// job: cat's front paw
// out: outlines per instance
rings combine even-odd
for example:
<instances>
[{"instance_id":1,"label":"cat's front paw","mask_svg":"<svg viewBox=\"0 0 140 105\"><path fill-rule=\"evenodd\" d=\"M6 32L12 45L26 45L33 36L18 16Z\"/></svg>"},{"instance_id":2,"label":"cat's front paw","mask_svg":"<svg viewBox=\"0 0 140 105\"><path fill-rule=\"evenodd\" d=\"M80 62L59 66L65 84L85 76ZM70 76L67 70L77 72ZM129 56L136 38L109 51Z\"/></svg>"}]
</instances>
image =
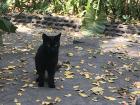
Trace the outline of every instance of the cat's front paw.
<instances>
[{"instance_id":1,"label":"cat's front paw","mask_svg":"<svg viewBox=\"0 0 140 105\"><path fill-rule=\"evenodd\" d=\"M39 78L36 78L36 82L39 82Z\"/></svg>"},{"instance_id":2,"label":"cat's front paw","mask_svg":"<svg viewBox=\"0 0 140 105\"><path fill-rule=\"evenodd\" d=\"M38 86L39 87L44 87L44 83L41 82L41 84L39 81Z\"/></svg>"},{"instance_id":3,"label":"cat's front paw","mask_svg":"<svg viewBox=\"0 0 140 105\"><path fill-rule=\"evenodd\" d=\"M48 87L51 88L55 88L55 84L48 84Z\"/></svg>"}]
</instances>

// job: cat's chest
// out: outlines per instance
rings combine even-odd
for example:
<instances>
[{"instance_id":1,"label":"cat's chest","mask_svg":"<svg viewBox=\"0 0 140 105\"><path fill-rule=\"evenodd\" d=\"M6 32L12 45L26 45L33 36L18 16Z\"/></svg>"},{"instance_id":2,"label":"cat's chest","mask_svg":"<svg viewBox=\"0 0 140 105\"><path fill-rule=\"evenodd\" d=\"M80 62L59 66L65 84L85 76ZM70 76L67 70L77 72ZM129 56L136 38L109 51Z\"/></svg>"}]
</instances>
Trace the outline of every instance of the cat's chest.
<instances>
[{"instance_id":1,"label":"cat's chest","mask_svg":"<svg viewBox=\"0 0 140 105\"><path fill-rule=\"evenodd\" d=\"M44 53L42 57L42 59L46 60L47 61L53 61L58 59L58 55L56 54L52 54Z\"/></svg>"}]
</instances>

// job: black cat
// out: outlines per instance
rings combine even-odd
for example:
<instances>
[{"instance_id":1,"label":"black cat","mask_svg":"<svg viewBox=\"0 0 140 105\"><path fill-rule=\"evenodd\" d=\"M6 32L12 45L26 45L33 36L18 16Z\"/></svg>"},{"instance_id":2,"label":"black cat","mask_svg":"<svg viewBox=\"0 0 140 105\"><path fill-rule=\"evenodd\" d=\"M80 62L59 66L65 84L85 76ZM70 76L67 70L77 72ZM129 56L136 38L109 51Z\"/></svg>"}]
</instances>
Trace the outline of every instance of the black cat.
<instances>
[{"instance_id":1,"label":"black cat","mask_svg":"<svg viewBox=\"0 0 140 105\"><path fill-rule=\"evenodd\" d=\"M57 68L58 58L59 51L60 41L61 33L60 33L56 36L48 36L45 34L42 35L43 43L39 48L36 54L35 59L35 64L37 72L37 73L39 76L37 79L38 85L39 87L43 87L44 86L45 76L45 70L47 71L48 75L48 87L53 88L55 88L54 78L56 69Z\"/></svg>"}]
</instances>

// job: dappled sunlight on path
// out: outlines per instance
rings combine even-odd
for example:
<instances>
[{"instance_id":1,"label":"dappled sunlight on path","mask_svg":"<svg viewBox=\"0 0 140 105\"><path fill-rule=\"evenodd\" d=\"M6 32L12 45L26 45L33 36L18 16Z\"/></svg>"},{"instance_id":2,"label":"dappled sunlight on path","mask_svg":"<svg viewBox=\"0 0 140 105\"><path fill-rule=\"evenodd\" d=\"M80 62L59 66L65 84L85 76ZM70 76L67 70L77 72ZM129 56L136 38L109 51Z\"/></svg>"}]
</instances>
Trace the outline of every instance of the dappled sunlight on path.
<instances>
[{"instance_id":1,"label":"dappled sunlight on path","mask_svg":"<svg viewBox=\"0 0 140 105\"><path fill-rule=\"evenodd\" d=\"M117 37L113 37L110 39L103 40L103 44L101 45L104 52L124 53L129 56L132 57L140 57L140 36L136 35L131 35L129 36L123 36Z\"/></svg>"}]
</instances>

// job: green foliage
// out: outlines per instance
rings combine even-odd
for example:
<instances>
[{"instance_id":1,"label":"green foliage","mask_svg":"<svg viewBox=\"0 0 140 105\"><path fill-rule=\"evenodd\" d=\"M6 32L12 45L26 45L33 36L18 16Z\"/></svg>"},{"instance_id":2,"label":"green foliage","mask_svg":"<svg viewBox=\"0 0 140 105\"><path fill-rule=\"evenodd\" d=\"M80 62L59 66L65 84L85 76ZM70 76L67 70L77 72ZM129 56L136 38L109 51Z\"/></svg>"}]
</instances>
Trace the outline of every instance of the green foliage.
<instances>
[{"instance_id":1,"label":"green foliage","mask_svg":"<svg viewBox=\"0 0 140 105\"><path fill-rule=\"evenodd\" d=\"M105 24L107 24L107 17L111 17L111 22L115 22L116 20L120 20L124 22L128 22L134 19L136 20L136 19L140 20L140 1L138 0L88 0L86 8L86 15L84 17L82 26L83 31L86 32L87 35L92 35L96 33L98 33L100 34L104 32L105 28Z\"/></svg>"},{"instance_id":2,"label":"green foliage","mask_svg":"<svg viewBox=\"0 0 140 105\"><path fill-rule=\"evenodd\" d=\"M11 22L1 17L0 18L0 28L2 31L9 32L15 32L16 28ZM8 6L6 1L3 1L0 5L0 16L1 16L8 12Z\"/></svg>"},{"instance_id":3,"label":"green foliage","mask_svg":"<svg viewBox=\"0 0 140 105\"><path fill-rule=\"evenodd\" d=\"M63 2L62 2L59 0L52 0L52 1L49 6L48 10L52 12L57 12L57 13L61 11L62 9L63 11L64 6Z\"/></svg>"},{"instance_id":4,"label":"green foliage","mask_svg":"<svg viewBox=\"0 0 140 105\"><path fill-rule=\"evenodd\" d=\"M89 0L87 5L86 8L87 11L85 16L84 17L82 25L82 28L83 32L87 35L92 35L96 33L96 34L100 34L104 32L105 28L105 24L107 23L106 16L106 14L102 11L100 11L100 7L99 3L100 5L100 0L97 2L92 2Z\"/></svg>"},{"instance_id":5,"label":"green foliage","mask_svg":"<svg viewBox=\"0 0 140 105\"><path fill-rule=\"evenodd\" d=\"M140 13L139 15L140 11L140 1L138 0L106 0L103 5L105 5L107 9L106 8L107 14L107 15L111 15L115 21L115 19L121 19L123 21L129 21L133 19L139 19L140 21Z\"/></svg>"},{"instance_id":6,"label":"green foliage","mask_svg":"<svg viewBox=\"0 0 140 105\"><path fill-rule=\"evenodd\" d=\"M26 9L25 10L29 12L33 12L36 11L40 13L42 12L46 12L48 8L48 2L46 0L38 1L34 1L34 0L31 2L26 3Z\"/></svg>"},{"instance_id":7,"label":"green foliage","mask_svg":"<svg viewBox=\"0 0 140 105\"><path fill-rule=\"evenodd\" d=\"M6 13L8 10L8 6L6 2L1 2L0 5L0 15Z\"/></svg>"},{"instance_id":8,"label":"green foliage","mask_svg":"<svg viewBox=\"0 0 140 105\"><path fill-rule=\"evenodd\" d=\"M85 6L86 6L87 0L53 0L50 4L48 8L49 11L62 13L66 13L67 15L67 13L74 14L78 14L83 11Z\"/></svg>"},{"instance_id":9,"label":"green foliage","mask_svg":"<svg viewBox=\"0 0 140 105\"><path fill-rule=\"evenodd\" d=\"M98 8L102 13L102 9L106 14L107 16L109 15L113 17L114 19L117 18L118 18L125 21L126 20L130 20L134 18L135 19L140 19L140 1L138 0L29 0L3 0L3 4L1 8L0 6L0 10L2 8L6 10L7 6L12 5L15 7L13 8L17 7L23 10L31 12L38 10L37 11L47 12L46 11L50 12L50 11L58 13L66 13L81 14L81 12L86 11L87 11L88 6L92 5L93 7L97 7L98 4L99 8Z\"/></svg>"},{"instance_id":10,"label":"green foliage","mask_svg":"<svg viewBox=\"0 0 140 105\"><path fill-rule=\"evenodd\" d=\"M6 32L15 32L17 27L15 26L10 22L3 18L0 18L0 29L1 29Z\"/></svg>"},{"instance_id":11,"label":"green foliage","mask_svg":"<svg viewBox=\"0 0 140 105\"><path fill-rule=\"evenodd\" d=\"M31 12L38 11L39 13L42 12L53 12L67 14L78 14L76 15L82 14L86 11L87 13L90 5L95 9L95 7L99 9L97 9L96 10L97 13L97 10L101 12L103 12L102 11L106 13L106 17L107 16L111 17L114 22L116 20L114 19L119 19L123 21L129 21L133 19L140 19L140 1L138 0L30 0L2 0L6 2L7 1L8 5L14 5L14 8L18 7L19 8L25 11Z\"/></svg>"},{"instance_id":12,"label":"green foliage","mask_svg":"<svg viewBox=\"0 0 140 105\"><path fill-rule=\"evenodd\" d=\"M86 14L86 16L83 21L82 28L83 32L87 35L93 35L94 33L97 34L102 34L104 32L105 28L105 26L107 22L106 18L104 14L101 15L101 13L97 18L96 16L96 20L92 15L93 18L91 19L89 14L90 13Z\"/></svg>"},{"instance_id":13,"label":"green foliage","mask_svg":"<svg viewBox=\"0 0 140 105\"><path fill-rule=\"evenodd\" d=\"M117 20L125 22L128 22L132 20L140 20L140 0L2 0L4 1L2 6L0 6L0 12L1 10L5 13L6 10L7 12L7 6L12 5L13 5L14 8L13 9L19 8L19 10L30 12L36 12L40 13L45 12L43 13L49 12L53 12L63 14L70 14L80 16L82 17L84 14L82 28L85 31L83 32L87 32L91 35L94 33L103 33L105 28L105 23L106 25L108 16L111 22L115 22Z\"/></svg>"}]
</instances>

